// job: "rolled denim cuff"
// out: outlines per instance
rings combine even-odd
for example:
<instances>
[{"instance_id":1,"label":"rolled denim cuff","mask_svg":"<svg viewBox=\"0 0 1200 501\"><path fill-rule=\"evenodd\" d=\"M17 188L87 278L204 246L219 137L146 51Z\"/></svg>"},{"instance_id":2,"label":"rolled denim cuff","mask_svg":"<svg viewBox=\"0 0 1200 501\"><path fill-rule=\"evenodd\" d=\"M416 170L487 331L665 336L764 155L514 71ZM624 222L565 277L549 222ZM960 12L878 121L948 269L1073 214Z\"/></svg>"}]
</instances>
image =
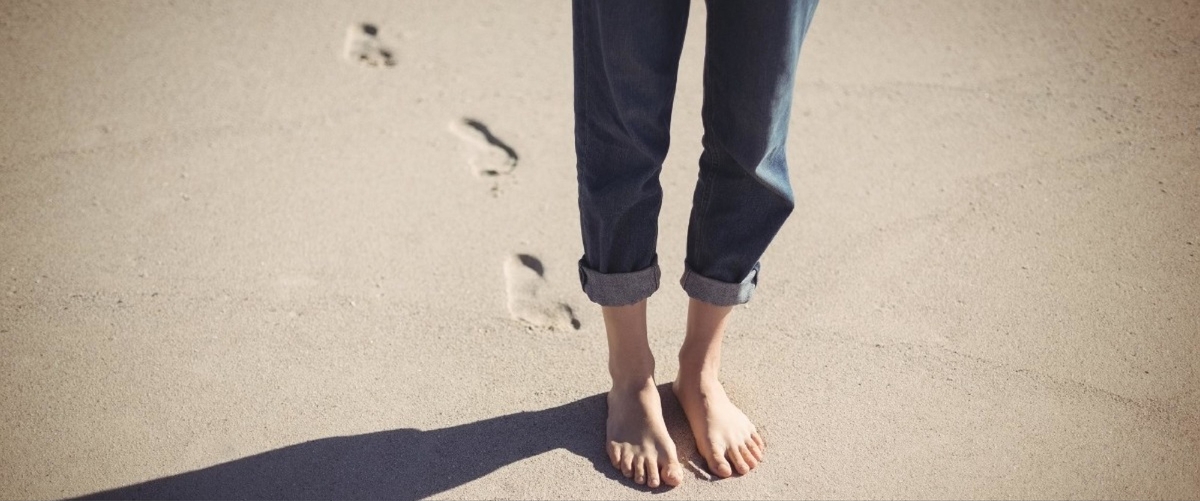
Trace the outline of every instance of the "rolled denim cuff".
<instances>
[{"instance_id":1,"label":"rolled denim cuff","mask_svg":"<svg viewBox=\"0 0 1200 501\"><path fill-rule=\"evenodd\" d=\"M583 290L590 300L602 306L623 306L637 303L649 297L659 288L661 272L656 257L650 266L642 270L625 273L602 273L587 267L582 258L579 262L580 279Z\"/></svg>"},{"instance_id":2,"label":"rolled denim cuff","mask_svg":"<svg viewBox=\"0 0 1200 501\"><path fill-rule=\"evenodd\" d=\"M753 268L741 282L737 283L722 282L699 274L685 265L685 270L680 280L680 284L689 297L718 306L730 306L744 304L750 300L757 285L760 263L756 263Z\"/></svg>"}]
</instances>

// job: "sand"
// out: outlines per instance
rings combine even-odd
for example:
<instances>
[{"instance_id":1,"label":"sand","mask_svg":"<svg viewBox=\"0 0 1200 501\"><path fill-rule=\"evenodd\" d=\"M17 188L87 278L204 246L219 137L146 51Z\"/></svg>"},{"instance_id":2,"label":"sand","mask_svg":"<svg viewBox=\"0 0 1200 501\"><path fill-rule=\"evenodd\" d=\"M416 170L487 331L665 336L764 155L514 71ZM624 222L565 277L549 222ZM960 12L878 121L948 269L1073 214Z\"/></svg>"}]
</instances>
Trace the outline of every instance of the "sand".
<instances>
[{"instance_id":1,"label":"sand","mask_svg":"<svg viewBox=\"0 0 1200 501\"><path fill-rule=\"evenodd\" d=\"M600 314L579 289L575 264L580 252L573 166L569 2L396 1L2 2L0 15L0 498L125 497L184 498L1061 498L1200 498L1200 5L1193 0L973 2L934 0L827 2L820 6L801 57L789 154L799 207L763 260L762 284L753 302L738 309L726 343L724 383L769 440L768 461L745 478L709 481L676 404L666 397L668 423L690 467L684 486L652 495L613 474L602 449L606 351ZM665 283L649 304L659 383L672 380L687 300L677 284L699 148L703 9L696 1L681 68L659 243Z\"/></svg>"}]
</instances>

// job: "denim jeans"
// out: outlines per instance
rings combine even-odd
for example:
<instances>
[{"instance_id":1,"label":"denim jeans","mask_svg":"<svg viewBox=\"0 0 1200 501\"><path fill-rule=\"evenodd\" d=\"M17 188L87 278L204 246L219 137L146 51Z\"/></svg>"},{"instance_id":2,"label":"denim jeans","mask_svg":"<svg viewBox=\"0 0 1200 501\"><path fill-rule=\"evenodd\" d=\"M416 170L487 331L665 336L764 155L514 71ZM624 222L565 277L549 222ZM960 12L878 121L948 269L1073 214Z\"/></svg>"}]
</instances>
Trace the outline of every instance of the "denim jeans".
<instances>
[{"instance_id":1,"label":"denim jeans","mask_svg":"<svg viewBox=\"0 0 1200 501\"><path fill-rule=\"evenodd\" d=\"M658 178L669 144L669 132L679 59L689 12L689 0L573 0L575 130L580 211L584 253L579 265L582 288L591 300L604 306L633 305L657 291L660 277L656 247L662 191ZM817 0L708 0L703 83L703 149L689 223L685 264L681 285L690 297L720 306L747 303L757 285L761 256L795 206L787 171L786 140L798 53L816 6Z\"/></svg>"}]
</instances>

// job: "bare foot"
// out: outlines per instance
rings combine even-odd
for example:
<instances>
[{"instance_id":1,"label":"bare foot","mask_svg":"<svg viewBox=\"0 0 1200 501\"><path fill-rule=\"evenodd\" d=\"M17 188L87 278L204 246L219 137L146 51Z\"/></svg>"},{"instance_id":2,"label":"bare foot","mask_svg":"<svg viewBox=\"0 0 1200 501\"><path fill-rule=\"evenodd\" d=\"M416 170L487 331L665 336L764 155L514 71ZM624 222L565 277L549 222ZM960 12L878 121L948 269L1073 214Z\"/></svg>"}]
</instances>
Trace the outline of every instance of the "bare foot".
<instances>
[{"instance_id":1,"label":"bare foot","mask_svg":"<svg viewBox=\"0 0 1200 501\"><path fill-rule=\"evenodd\" d=\"M655 488L663 484L677 487L682 481L682 467L678 460L676 449L663 420L659 394L652 380L647 380L641 388L613 388L608 395L607 441L606 449L613 466L619 469L625 477L633 479L636 483Z\"/></svg>"},{"instance_id":2,"label":"bare foot","mask_svg":"<svg viewBox=\"0 0 1200 501\"><path fill-rule=\"evenodd\" d=\"M722 478L731 476L735 470L740 474L746 474L762 461L765 448L765 443L750 420L729 399L718 381L689 380L682 375L671 385L687 417L695 438L698 450L706 460L710 471Z\"/></svg>"},{"instance_id":3,"label":"bare foot","mask_svg":"<svg viewBox=\"0 0 1200 501\"><path fill-rule=\"evenodd\" d=\"M659 394L653 380L654 362L646 337L646 301L634 305L603 308L609 344L609 367L614 386L608 395L608 408L606 449L612 463L626 477L653 488L664 484L677 487L683 480L682 467L664 421Z\"/></svg>"},{"instance_id":4,"label":"bare foot","mask_svg":"<svg viewBox=\"0 0 1200 501\"><path fill-rule=\"evenodd\" d=\"M680 372L672 387L687 417L700 453L706 460L710 471L722 478L731 476L735 472L745 475L762 461L765 448L765 443L753 424L729 399L718 379L721 345L725 325L732 308L713 305L692 299L689 306L687 335L680 351Z\"/></svg>"}]
</instances>

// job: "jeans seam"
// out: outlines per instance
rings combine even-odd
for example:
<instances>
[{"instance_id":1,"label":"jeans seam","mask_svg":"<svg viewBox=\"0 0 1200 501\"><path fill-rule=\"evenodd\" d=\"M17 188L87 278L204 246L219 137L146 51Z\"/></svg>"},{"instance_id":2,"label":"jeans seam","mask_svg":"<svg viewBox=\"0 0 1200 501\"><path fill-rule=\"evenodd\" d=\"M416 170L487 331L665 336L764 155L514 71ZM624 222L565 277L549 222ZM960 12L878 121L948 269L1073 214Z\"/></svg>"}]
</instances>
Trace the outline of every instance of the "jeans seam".
<instances>
[{"instance_id":1,"label":"jeans seam","mask_svg":"<svg viewBox=\"0 0 1200 501\"><path fill-rule=\"evenodd\" d=\"M583 104L582 109L585 116L583 118L584 130L582 145L583 155L585 159L590 159L590 142L587 140L591 133L591 129L590 118L592 114L590 110L590 101L588 98L588 94L590 79L590 70L588 50L580 50L580 56L583 60L583 87L582 98ZM586 28L587 22L581 31L583 40L583 45L585 48L590 46L590 33ZM592 14L587 12L587 9L584 9L585 15Z\"/></svg>"},{"instance_id":2,"label":"jeans seam","mask_svg":"<svg viewBox=\"0 0 1200 501\"><path fill-rule=\"evenodd\" d=\"M579 46L574 55L580 59L576 64L581 64L582 70L580 77L582 81L575 84L583 88L576 90L577 98L581 101L579 109L582 113L583 117L576 117L577 123L582 123L582 134L577 133L576 138L580 152L580 159L577 163L577 184L584 182L583 173L590 168L587 164L591 162L589 137L592 129L590 121L592 114L590 107L589 93L591 76L589 50L591 38L589 19L594 13L589 11L594 6L575 0L574 7L579 10L578 15L572 21L578 25L573 27L579 34ZM586 291L588 279L581 266L580 270L581 280L581 285ZM586 244L582 261L587 261ZM584 215L582 203L580 204L580 215ZM583 200L582 189L578 196ZM578 165L579 161L586 165Z\"/></svg>"},{"instance_id":3,"label":"jeans seam","mask_svg":"<svg viewBox=\"0 0 1200 501\"><path fill-rule=\"evenodd\" d=\"M703 221L707 220L710 207L712 194L715 184L712 179L711 169L706 169L701 165L699 168L699 179L706 184L702 199L701 210L697 221ZM711 109L707 109L702 106L701 113L702 125L705 131L705 136L711 136L708 132L709 126L711 122ZM703 242L706 242L707 234L704 224L700 224L699 232L697 230L697 247L701 246ZM705 92L707 95L709 81L716 81L709 78L708 74L711 70L706 58L704 69L705 74L703 80L706 88ZM707 149L706 141L702 138L702 148L706 149ZM702 149L701 160L702 161L706 152ZM709 153L710 158L716 156Z\"/></svg>"},{"instance_id":4,"label":"jeans seam","mask_svg":"<svg viewBox=\"0 0 1200 501\"><path fill-rule=\"evenodd\" d=\"M702 172L701 175L704 178L706 185L702 201L702 210L700 216L700 221L706 221L708 220L715 183L713 181L711 172ZM706 224L701 222L697 245L707 242L707 231Z\"/></svg>"}]
</instances>

